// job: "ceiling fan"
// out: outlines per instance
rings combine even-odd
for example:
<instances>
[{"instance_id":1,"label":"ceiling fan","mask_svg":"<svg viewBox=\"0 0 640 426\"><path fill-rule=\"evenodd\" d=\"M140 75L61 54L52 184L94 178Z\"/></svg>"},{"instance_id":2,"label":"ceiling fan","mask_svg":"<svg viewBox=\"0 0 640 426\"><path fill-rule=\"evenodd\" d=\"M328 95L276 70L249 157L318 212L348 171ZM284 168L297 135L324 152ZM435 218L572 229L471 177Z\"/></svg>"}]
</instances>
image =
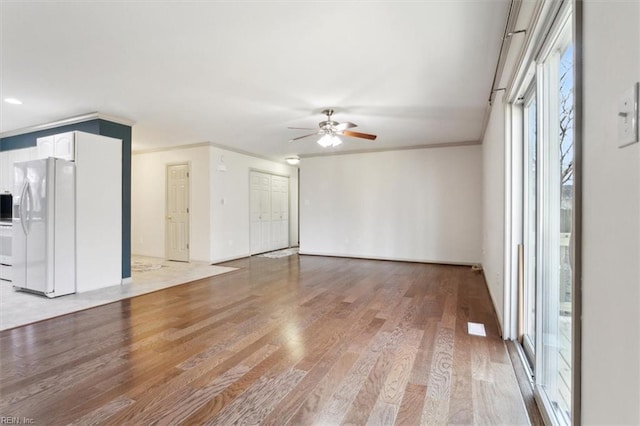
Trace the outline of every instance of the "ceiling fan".
<instances>
[{"instance_id":1,"label":"ceiling fan","mask_svg":"<svg viewBox=\"0 0 640 426\"><path fill-rule=\"evenodd\" d=\"M332 120L334 109L327 109L321 112L327 116L327 120L319 122L319 131L291 139L290 142L299 140L314 135L323 135L318 141L318 144L324 147L334 147L339 145L343 142L338 137L338 135L365 139L373 141L378 136L374 135L346 130L357 126L356 124L349 122L340 123ZM288 129L303 130L316 130L312 128L288 127Z\"/></svg>"}]
</instances>

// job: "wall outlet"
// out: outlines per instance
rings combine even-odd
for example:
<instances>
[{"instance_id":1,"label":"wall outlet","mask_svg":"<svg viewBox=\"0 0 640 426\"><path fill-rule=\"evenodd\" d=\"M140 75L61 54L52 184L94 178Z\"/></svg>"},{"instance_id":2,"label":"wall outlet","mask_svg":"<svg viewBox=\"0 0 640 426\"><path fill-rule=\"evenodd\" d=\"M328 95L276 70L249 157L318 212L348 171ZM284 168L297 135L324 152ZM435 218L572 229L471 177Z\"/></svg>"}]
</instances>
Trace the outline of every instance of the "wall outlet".
<instances>
[{"instance_id":1,"label":"wall outlet","mask_svg":"<svg viewBox=\"0 0 640 426\"><path fill-rule=\"evenodd\" d=\"M633 86L622 95L619 101L618 110L618 147L620 148L639 142L639 112L638 103L639 99L640 83L636 82Z\"/></svg>"}]
</instances>

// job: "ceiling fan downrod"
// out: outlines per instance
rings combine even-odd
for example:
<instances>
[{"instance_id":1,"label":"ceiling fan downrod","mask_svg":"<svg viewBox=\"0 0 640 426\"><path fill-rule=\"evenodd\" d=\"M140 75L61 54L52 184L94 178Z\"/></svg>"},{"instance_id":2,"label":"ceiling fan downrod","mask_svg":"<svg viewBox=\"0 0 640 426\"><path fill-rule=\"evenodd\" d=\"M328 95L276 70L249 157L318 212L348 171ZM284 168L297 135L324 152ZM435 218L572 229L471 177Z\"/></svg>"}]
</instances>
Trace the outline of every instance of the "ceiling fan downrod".
<instances>
[{"instance_id":1,"label":"ceiling fan downrod","mask_svg":"<svg viewBox=\"0 0 640 426\"><path fill-rule=\"evenodd\" d=\"M335 127L340 124L339 123L332 120L331 119L332 114L333 116L334 110L332 109L326 109L321 112L327 116L327 120L319 123L319 127L325 131L325 132L333 134L335 133Z\"/></svg>"}]
</instances>

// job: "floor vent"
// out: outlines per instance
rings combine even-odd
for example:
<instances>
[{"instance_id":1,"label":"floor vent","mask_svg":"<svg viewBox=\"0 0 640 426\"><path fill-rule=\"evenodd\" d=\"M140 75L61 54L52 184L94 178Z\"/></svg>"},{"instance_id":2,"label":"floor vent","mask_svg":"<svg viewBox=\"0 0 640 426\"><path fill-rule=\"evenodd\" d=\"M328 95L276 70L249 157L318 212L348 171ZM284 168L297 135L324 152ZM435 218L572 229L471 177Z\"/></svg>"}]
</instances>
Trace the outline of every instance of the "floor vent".
<instances>
[{"instance_id":1,"label":"floor vent","mask_svg":"<svg viewBox=\"0 0 640 426\"><path fill-rule=\"evenodd\" d=\"M470 335L481 336L485 336L486 338L486 334L484 324L471 322L468 322L468 334Z\"/></svg>"}]
</instances>

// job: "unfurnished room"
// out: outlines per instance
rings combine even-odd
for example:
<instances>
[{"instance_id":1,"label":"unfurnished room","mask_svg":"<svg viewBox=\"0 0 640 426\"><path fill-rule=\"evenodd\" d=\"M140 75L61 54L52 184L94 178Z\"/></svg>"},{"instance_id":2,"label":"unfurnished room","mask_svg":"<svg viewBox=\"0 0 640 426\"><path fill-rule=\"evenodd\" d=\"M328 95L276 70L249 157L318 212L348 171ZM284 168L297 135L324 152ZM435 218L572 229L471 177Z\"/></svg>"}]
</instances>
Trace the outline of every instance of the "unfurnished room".
<instances>
[{"instance_id":1,"label":"unfurnished room","mask_svg":"<svg viewBox=\"0 0 640 426\"><path fill-rule=\"evenodd\" d=\"M67 425L231 425L639 425L640 413L640 0L452 0L44 1L0 0L0 424Z\"/></svg>"}]
</instances>

